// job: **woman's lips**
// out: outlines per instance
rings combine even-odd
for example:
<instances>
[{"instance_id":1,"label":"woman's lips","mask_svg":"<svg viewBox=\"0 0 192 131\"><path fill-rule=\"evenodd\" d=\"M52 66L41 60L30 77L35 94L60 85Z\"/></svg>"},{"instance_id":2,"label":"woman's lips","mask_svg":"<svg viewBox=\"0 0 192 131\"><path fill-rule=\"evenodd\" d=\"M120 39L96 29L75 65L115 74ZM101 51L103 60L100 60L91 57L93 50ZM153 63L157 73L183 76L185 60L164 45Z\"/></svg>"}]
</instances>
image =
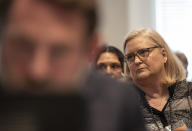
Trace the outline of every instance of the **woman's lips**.
<instances>
[{"instance_id":1,"label":"woman's lips","mask_svg":"<svg viewBox=\"0 0 192 131\"><path fill-rule=\"evenodd\" d=\"M142 68L140 68L136 69L136 72L139 72L144 70L146 68L144 67Z\"/></svg>"}]
</instances>

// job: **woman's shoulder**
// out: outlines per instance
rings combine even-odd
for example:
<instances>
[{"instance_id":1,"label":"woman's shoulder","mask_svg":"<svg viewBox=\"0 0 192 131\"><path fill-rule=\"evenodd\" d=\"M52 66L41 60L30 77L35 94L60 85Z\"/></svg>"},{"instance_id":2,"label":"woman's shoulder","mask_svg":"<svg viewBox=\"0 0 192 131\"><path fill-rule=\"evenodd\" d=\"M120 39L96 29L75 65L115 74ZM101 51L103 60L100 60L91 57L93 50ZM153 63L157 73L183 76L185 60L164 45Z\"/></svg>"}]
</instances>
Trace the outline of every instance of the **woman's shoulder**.
<instances>
[{"instance_id":1,"label":"woman's shoulder","mask_svg":"<svg viewBox=\"0 0 192 131\"><path fill-rule=\"evenodd\" d=\"M192 82L190 81L185 80L185 81L182 82L181 87L183 87L187 90L188 90L189 93L192 94Z\"/></svg>"},{"instance_id":2,"label":"woman's shoulder","mask_svg":"<svg viewBox=\"0 0 192 131\"><path fill-rule=\"evenodd\" d=\"M191 91L192 87L192 83L187 82L189 81L184 80L182 81L178 81L173 84L169 87L169 90L172 95L173 93L175 98L180 98L187 95L190 90L191 93L192 89Z\"/></svg>"},{"instance_id":3,"label":"woman's shoulder","mask_svg":"<svg viewBox=\"0 0 192 131\"><path fill-rule=\"evenodd\" d=\"M181 80L183 81L178 81L172 85L174 85L180 87L187 87L192 86L192 82L185 80Z\"/></svg>"},{"instance_id":4,"label":"woman's shoulder","mask_svg":"<svg viewBox=\"0 0 192 131\"><path fill-rule=\"evenodd\" d=\"M187 87L188 83L186 80L181 80L183 81L177 81L169 86L169 89L174 90L175 90Z\"/></svg>"},{"instance_id":5,"label":"woman's shoulder","mask_svg":"<svg viewBox=\"0 0 192 131\"><path fill-rule=\"evenodd\" d=\"M192 85L192 81L187 81L188 84Z\"/></svg>"},{"instance_id":6,"label":"woman's shoulder","mask_svg":"<svg viewBox=\"0 0 192 131\"><path fill-rule=\"evenodd\" d=\"M187 81L187 83L188 87L192 89L192 81Z\"/></svg>"}]
</instances>

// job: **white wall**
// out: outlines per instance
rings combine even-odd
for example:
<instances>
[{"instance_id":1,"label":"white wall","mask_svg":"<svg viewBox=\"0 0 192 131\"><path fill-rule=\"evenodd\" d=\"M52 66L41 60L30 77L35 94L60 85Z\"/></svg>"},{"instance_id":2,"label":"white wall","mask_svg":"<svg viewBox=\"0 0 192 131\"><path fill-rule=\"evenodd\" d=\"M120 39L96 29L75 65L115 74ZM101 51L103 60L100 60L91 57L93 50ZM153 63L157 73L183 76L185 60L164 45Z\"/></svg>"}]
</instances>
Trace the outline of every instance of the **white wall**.
<instances>
[{"instance_id":1,"label":"white wall","mask_svg":"<svg viewBox=\"0 0 192 131\"><path fill-rule=\"evenodd\" d=\"M154 0L98 0L98 5L100 8L99 13L100 11L101 20L100 27L102 34L104 42L108 43L117 47L122 50L124 39L127 33L133 29L139 28L142 27L148 27L155 28L155 15L154 9L155 11L153 4L154 4Z\"/></svg>"},{"instance_id":2,"label":"white wall","mask_svg":"<svg viewBox=\"0 0 192 131\"><path fill-rule=\"evenodd\" d=\"M128 0L127 9L128 15L127 19L128 29L131 30L138 28L146 27L155 28L155 8L154 4L155 6L154 0Z\"/></svg>"},{"instance_id":3,"label":"white wall","mask_svg":"<svg viewBox=\"0 0 192 131\"><path fill-rule=\"evenodd\" d=\"M110 45L114 45L121 49L122 47L123 38L127 31L127 0L97 0L99 1L100 13L101 18L100 27L103 39L104 42L110 44Z\"/></svg>"}]
</instances>

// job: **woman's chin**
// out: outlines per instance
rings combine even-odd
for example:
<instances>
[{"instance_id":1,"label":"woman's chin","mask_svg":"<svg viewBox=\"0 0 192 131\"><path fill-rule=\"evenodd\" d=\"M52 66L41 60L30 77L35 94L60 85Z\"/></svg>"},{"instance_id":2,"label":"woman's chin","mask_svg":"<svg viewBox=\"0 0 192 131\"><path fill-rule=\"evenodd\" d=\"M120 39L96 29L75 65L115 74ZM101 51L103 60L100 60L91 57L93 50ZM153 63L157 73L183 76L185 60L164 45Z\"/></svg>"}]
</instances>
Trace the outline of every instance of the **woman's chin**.
<instances>
[{"instance_id":1,"label":"woman's chin","mask_svg":"<svg viewBox=\"0 0 192 131\"><path fill-rule=\"evenodd\" d=\"M150 75L146 72L142 72L140 73L135 76L135 80L139 81L138 80L140 81L143 80L147 80L145 79L149 78Z\"/></svg>"}]
</instances>

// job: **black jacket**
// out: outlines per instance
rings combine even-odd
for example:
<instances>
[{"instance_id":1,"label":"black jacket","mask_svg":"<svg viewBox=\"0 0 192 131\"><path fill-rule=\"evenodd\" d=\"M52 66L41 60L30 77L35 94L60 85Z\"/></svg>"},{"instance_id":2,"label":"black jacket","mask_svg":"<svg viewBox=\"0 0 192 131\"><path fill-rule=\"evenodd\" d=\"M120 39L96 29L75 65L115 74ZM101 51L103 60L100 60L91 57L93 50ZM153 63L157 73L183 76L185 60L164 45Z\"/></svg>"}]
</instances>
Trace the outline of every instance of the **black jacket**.
<instances>
[{"instance_id":1,"label":"black jacket","mask_svg":"<svg viewBox=\"0 0 192 131\"><path fill-rule=\"evenodd\" d=\"M139 109L138 101L133 85L119 82L118 81L106 78L100 75L96 72L93 72L88 75L83 85L78 87L78 91L74 93L61 95L35 96L27 94L11 95L9 93L2 91L0 93L0 130L7 131L66 131L64 130L71 131L144 131L143 117Z\"/></svg>"},{"instance_id":2,"label":"black jacket","mask_svg":"<svg viewBox=\"0 0 192 131\"><path fill-rule=\"evenodd\" d=\"M114 79L110 79L103 77L97 73L95 72L91 74L90 74L84 88L85 89L87 93L87 97L89 101L90 119L89 123L90 127L89 131L145 131L144 125L143 122L143 117L140 111L139 106L139 100L138 98L133 84L129 83L125 83L119 82L118 81Z\"/></svg>"}]
</instances>

